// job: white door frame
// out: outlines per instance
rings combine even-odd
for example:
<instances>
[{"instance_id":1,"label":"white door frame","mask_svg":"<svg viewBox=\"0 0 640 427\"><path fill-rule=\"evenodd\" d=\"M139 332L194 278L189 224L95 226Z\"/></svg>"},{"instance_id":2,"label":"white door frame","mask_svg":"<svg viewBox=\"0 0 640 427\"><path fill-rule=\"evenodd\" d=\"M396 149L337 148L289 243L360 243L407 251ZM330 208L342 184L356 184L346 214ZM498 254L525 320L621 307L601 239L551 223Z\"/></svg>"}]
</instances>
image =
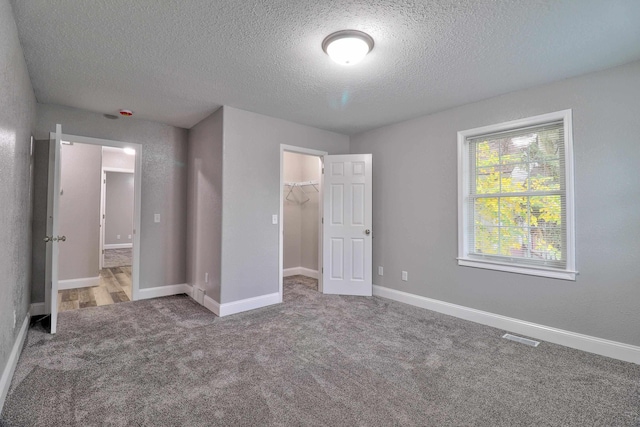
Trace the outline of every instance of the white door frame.
<instances>
[{"instance_id":1,"label":"white door frame","mask_svg":"<svg viewBox=\"0 0 640 427\"><path fill-rule=\"evenodd\" d=\"M134 219L133 240L132 263L132 301L139 300L140 264L140 244L141 214L141 197L142 145L137 143L133 143L74 135L66 134L62 134L62 140L71 142L88 144L120 148L132 148L136 149L134 175Z\"/></svg>"},{"instance_id":2,"label":"white door frame","mask_svg":"<svg viewBox=\"0 0 640 427\"><path fill-rule=\"evenodd\" d=\"M287 152L315 156L319 158L322 163L323 158L328 152L284 144L280 144L280 187L279 192L280 196L279 215L279 302L283 301L283 236L284 190L284 153ZM322 242L323 230L322 224L323 210L323 175L321 174L319 197L318 238L318 291L322 292L323 240Z\"/></svg>"},{"instance_id":3,"label":"white door frame","mask_svg":"<svg viewBox=\"0 0 640 427\"><path fill-rule=\"evenodd\" d=\"M102 269L104 265L105 225L106 221L105 217L106 213L106 172L127 173L134 173L134 186L135 184L135 169L131 169L108 167L102 166L101 171L101 186L100 209L100 233L99 256L99 268Z\"/></svg>"}]
</instances>

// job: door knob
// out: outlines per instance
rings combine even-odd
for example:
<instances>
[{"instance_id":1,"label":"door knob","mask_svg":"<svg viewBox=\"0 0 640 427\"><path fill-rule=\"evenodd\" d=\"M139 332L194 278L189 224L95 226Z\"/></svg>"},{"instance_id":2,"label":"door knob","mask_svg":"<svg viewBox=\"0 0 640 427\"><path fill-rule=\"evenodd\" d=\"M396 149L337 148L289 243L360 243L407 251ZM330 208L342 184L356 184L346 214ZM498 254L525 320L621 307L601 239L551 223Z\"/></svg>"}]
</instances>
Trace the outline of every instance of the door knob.
<instances>
[{"instance_id":1,"label":"door knob","mask_svg":"<svg viewBox=\"0 0 640 427\"><path fill-rule=\"evenodd\" d=\"M368 229L366 229L365 232L366 235L370 235L371 231Z\"/></svg>"},{"instance_id":2,"label":"door knob","mask_svg":"<svg viewBox=\"0 0 640 427\"><path fill-rule=\"evenodd\" d=\"M44 242L48 242L52 240L51 237L47 236L45 236L44 240L43 238Z\"/></svg>"},{"instance_id":3,"label":"door knob","mask_svg":"<svg viewBox=\"0 0 640 427\"><path fill-rule=\"evenodd\" d=\"M57 239L58 241L62 241L62 242L66 241L66 236L62 235L64 236L58 236Z\"/></svg>"}]
</instances>

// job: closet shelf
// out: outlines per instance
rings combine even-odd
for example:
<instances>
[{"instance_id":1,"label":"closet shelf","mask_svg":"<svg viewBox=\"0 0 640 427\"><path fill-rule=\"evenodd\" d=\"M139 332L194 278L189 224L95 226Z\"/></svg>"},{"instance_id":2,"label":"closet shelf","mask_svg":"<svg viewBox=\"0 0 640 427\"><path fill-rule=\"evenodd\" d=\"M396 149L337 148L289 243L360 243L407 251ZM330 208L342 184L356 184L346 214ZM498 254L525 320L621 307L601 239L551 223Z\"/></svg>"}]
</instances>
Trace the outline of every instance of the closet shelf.
<instances>
[{"instance_id":1,"label":"closet shelf","mask_svg":"<svg viewBox=\"0 0 640 427\"><path fill-rule=\"evenodd\" d=\"M285 198L288 201L292 202L296 202L300 204L303 204L310 200L310 198L306 192L303 187L312 186L315 191L319 193L319 181L303 181L299 182L285 182L284 186L290 188ZM298 196L294 192L295 187L299 189L299 190L304 196L307 200L298 200Z\"/></svg>"}]
</instances>

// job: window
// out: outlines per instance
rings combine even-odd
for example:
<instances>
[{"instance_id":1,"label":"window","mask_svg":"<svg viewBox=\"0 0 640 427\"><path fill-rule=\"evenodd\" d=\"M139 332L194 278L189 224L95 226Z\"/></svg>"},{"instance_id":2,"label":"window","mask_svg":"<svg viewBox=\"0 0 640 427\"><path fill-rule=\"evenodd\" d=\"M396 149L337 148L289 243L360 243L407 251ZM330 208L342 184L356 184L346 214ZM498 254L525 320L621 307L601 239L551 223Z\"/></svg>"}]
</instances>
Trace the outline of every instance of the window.
<instances>
[{"instance_id":1,"label":"window","mask_svg":"<svg viewBox=\"0 0 640 427\"><path fill-rule=\"evenodd\" d=\"M511 122L458 132L459 182L459 265L571 280L575 280L573 216L573 178L571 109Z\"/></svg>"}]
</instances>

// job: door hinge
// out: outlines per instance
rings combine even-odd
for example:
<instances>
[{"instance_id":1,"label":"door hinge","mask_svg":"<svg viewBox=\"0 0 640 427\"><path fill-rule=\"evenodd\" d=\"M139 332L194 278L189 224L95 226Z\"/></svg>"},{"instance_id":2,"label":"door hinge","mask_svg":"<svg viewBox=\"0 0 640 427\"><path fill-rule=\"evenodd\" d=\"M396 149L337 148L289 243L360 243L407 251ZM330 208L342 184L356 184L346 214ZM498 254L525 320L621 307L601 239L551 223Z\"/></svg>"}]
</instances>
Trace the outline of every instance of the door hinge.
<instances>
[{"instance_id":1,"label":"door hinge","mask_svg":"<svg viewBox=\"0 0 640 427\"><path fill-rule=\"evenodd\" d=\"M102 248L102 254L106 253L105 252L104 248L103 250Z\"/></svg>"},{"instance_id":2,"label":"door hinge","mask_svg":"<svg viewBox=\"0 0 640 427\"><path fill-rule=\"evenodd\" d=\"M322 218L321 221L322 224L324 224L324 218Z\"/></svg>"},{"instance_id":3,"label":"door hinge","mask_svg":"<svg viewBox=\"0 0 640 427\"><path fill-rule=\"evenodd\" d=\"M103 182L104 183L106 184L106 179L104 179Z\"/></svg>"},{"instance_id":4,"label":"door hinge","mask_svg":"<svg viewBox=\"0 0 640 427\"><path fill-rule=\"evenodd\" d=\"M104 213L102 216L103 220L105 217Z\"/></svg>"},{"instance_id":5,"label":"door hinge","mask_svg":"<svg viewBox=\"0 0 640 427\"><path fill-rule=\"evenodd\" d=\"M323 266L321 269L321 273L325 272L324 271Z\"/></svg>"}]
</instances>

